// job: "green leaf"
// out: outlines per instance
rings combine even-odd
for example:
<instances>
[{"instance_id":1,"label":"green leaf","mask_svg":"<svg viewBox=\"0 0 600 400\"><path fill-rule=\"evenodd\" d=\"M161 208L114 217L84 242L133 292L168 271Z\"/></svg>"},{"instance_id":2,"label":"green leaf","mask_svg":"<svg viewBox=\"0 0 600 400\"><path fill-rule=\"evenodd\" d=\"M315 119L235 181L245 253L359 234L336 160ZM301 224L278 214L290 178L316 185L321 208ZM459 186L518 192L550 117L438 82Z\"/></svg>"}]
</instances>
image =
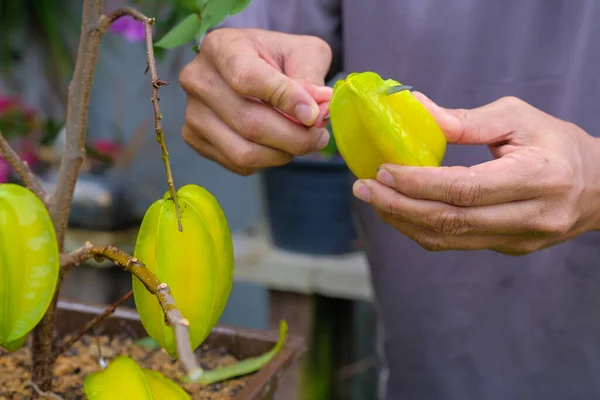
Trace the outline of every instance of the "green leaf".
<instances>
[{"instance_id":1,"label":"green leaf","mask_svg":"<svg viewBox=\"0 0 600 400\"><path fill-rule=\"evenodd\" d=\"M230 11L229 15L234 15L239 13L245 9L249 4L252 0L236 0L232 10Z\"/></svg>"},{"instance_id":2,"label":"green leaf","mask_svg":"<svg viewBox=\"0 0 600 400\"><path fill-rule=\"evenodd\" d=\"M206 371L205 370L199 380L200 383L205 384L209 384L252 373L260 369L270 361L281 349L285 341L288 328L286 321L280 320L279 339L273 349L259 356L251 358L245 359L237 363L212 370Z\"/></svg>"},{"instance_id":3,"label":"green leaf","mask_svg":"<svg viewBox=\"0 0 600 400\"><path fill-rule=\"evenodd\" d=\"M210 0L195 0L196 7L200 10L202 10L204 7Z\"/></svg>"},{"instance_id":4,"label":"green leaf","mask_svg":"<svg viewBox=\"0 0 600 400\"><path fill-rule=\"evenodd\" d=\"M202 10L202 21L203 29L207 30L220 24L230 12L234 7L238 0L209 0Z\"/></svg>"},{"instance_id":5,"label":"green leaf","mask_svg":"<svg viewBox=\"0 0 600 400\"><path fill-rule=\"evenodd\" d=\"M142 338L135 341L134 344L143 348L147 350L155 350L159 348L160 348L160 346L155 340L148 336Z\"/></svg>"},{"instance_id":6,"label":"green leaf","mask_svg":"<svg viewBox=\"0 0 600 400\"><path fill-rule=\"evenodd\" d=\"M174 48L182 45L192 40L196 35L202 26L203 22L199 17L198 14L192 13L185 18L171 30L160 40L155 45L156 47L169 48Z\"/></svg>"},{"instance_id":7,"label":"green leaf","mask_svg":"<svg viewBox=\"0 0 600 400\"><path fill-rule=\"evenodd\" d=\"M176 0L175 3L176 3L176 7L186 11L189 12L193 12L197 13L200 9L200 8L202 8L197 6L197 2L194 0Z\"/></svg>"}]
</instances>

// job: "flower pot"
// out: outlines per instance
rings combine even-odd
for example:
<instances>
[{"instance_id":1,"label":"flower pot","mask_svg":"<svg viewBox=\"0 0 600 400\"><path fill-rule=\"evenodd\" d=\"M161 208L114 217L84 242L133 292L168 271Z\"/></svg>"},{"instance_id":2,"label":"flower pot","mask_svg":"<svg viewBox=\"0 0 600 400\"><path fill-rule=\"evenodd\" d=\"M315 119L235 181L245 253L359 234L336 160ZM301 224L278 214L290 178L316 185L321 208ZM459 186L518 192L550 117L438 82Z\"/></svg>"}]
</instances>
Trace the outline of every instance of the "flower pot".
<instances>
[{"instance_id":1,"label":"flower pot","mask_svg":"<svg viewBox=\"0 0 600 400\"><path fill-rule=\"evenodd\" d=\"M288 333L284 347L260 370L253 374L236 379L235 399L274 399L279 380L285 372L305 351L304 342L301 338ZM221 326L217 326L196 352L200 359L200 354L210 349L234 356L239 360L260 355L270 350L278 340L278 332L269 332ZM135 310L127 307L119 307L113 315L97 326L96 332L110 339L125 335L141 338L147 335ZM97 315L103 312L104 307L61 301L58 306L58 337L62 338L76 331ZM210 397L188 391L192 399L227 398L222 396L226 386L226 382L214 384L204 388L203 393L211 392ZM83 382L82 366L62 363L61 368L76 368L77 379ZM5 358L14 357L14 354L0 350L0 372L3 364L12 363ZM0 387L0 398L20 398L6 392L7 387ZM81 398L73 395L64 395L64 399ZM104 343L105 348L110 348L110 343ZM110 356L105 356L105 361L110 362ZM89 348L95 349L92 341ZM15 366L19 362L12 361ZM147 350L149 355L153 350Z\"/></svg>"},{"instance_id":2,"label":"flower pot","mask_svg":"<svg viewBox=\"0 0 600 400\"><path fill-rule=\"evenodd\" d=\"M359 250L358 241L351 214L352 175L341 157L298 157L286 165L263 171L266 214L269 225L269 232L274 246L289 251L317 255L334 255L348 253Z\"/></svg>"}]
</instances>

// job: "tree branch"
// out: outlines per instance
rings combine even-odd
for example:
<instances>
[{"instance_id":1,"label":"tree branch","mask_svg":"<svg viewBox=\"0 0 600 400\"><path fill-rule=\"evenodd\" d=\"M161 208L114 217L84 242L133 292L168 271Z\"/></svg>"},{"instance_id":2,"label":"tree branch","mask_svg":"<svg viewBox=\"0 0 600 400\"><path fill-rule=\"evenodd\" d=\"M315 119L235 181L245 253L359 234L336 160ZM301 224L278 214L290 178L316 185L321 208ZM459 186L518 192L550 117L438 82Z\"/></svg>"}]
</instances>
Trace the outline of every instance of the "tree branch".
<instances>
[{"instance_id":1,"label":"tree branch","mask_svg":"<svg viewBox=\"0 0 600 400\"><path fill-rule=\"evenodd\" d=\"M99 262L105 259L112 261L118 267L135 275L144 285L149 292L156 296L164 312L167 323L173 328L177 346L178 357L191 380L195 381L201 377L204 372L197 362L196 358L191 348L189 338L189 323L177 308L175 301L167 284L162 282L138 259L113 246L95 246L86 242L85 246L67 255L62 260L83 260L93 258Z\"/></svg>"},{"instance_id":2,"label":"tree branch","mask_svg":"<svg viewBox=\"0 0 600 400\"><path fill-rule=\"evenodd\" d=\"M85 139L89 102L101 38L104 32L103 25L103 0L84 0L81 34L73 77L69 86L66 122L66 137L65 150L60 165L51 213L60 250L62 251L70 212L73 194L77 179L85 154Z\"/></svg>"},{"instance_id":3,"label":"tree branch","mask_svg":"<svg viewBox=\"0 0 600 400\"><path fill-rule=\"evenodd\" d=\"M152 18L146 16L142 13L137 10L130 7L124 7L118 9L107 15L105 21L104 19L103 25L105 29L118 19L123 16L130 16L140 22L145 23Z\"/></svg>"},{"instance_id":4,"label":"tree branch","mask_svg":"<svg viewBox=\"0 0 600 400\"><path fill-rule=\"evenodd\" d=\"M64 247L64 240L67 228L74 190L79 172L85 153L85 138L89 101L100 43L103 32L102 25L104 4L103 0L83 0L83 7L80 37L75 66L72 79L69 86L68 94L66 124L66 141L55 190L49 210L56 233L57 244L61 253ZM32 335L32 381L37 384L42 391L48 391L52 388L54 359L53 354L53 340L56 323L56 308L62 282L59 278L53 299L40 323L35 328Z\"/></svg>"},{"instance_id":5,"label":"tree branch","mask_svg":"<svg viewBox=\"0 0 600 400\"><path fill-rule=\"evenodd\" d=\"M60 258L60 273L63 278L73 267L78 266L92 257L90 251L93 246L90 242L86 242L84 246L69 253L61 253Z\"/></svg>"},{"instance_id":6,"label":"tree branch","mask_svg":"<svg viewBox=\"0 0 600 400\"><path fill-rule=\"evenodd\" d=\"M162 116L158 104L159 99L158 92L159 87L168 83L158 79L154 55L151 26L155 21L130 8L121 9L107 17L103 14L104 0L83 0L82 24L76 62L68 93L66 124L66 141L55 190L49 210L55 230L59 251L63 251L65 239L75 186L85 154L85 141L89 102L101 38L106 28L122 15L131 15L145 24L147 65L151 73L152 99L155 121L156 138L160 145L171 197L174 202L180 231L182 230L178 204L161 123ZM44 316L33 332L32 339L32 380L43 391L51 390L53 377L52 368L55 360L52 346L56 321L56 307L64 274L73 266L67 257L58 282L54 297ZM168 287L159 283L150 288L164 307L172 306L166 318L173 327L177 337L188 337L187 322L175 308ZM189 340L178 340L178 352L189 373L199 376L203 371L198 367L189 345ZM131 265L133 274L139 264L134 261ZM139 271L144 278L144 270L148 272L145 268Z\"/></svg>"},{"instance_id":7,"label":"tree branch","mask_svg":"<svg viewBox=\"0 0 600 400\"><path fill-rule=\"evenodd\" d=\"M50 197L42 187L39 181L26 162L22 160L18 154L13 149L0 131L0 156L12 166L28 188L48 207L50 201Z\"/></svg>"},{"instance_id":8,"label":"tree branch","mask_svg":"<svg viewBox=\"0 0 600 400\"><path fill-rule=\"evenodd\" d=\"M155 132L156 134L156 139L160 146L170 194L171 198L174 202L179 232L183 230L180 217L179 208L179 203L176 196L176 192L169 159L169 154L165 142L163 129L161 121L162 117L159 105L159 87L168 85L168 81L158 79L152 34L152 26L155 20L132 8L124 7L114 11L103 20L103 28L106 29L109 25L117 20L121 17L127 15L143 23L145 27L145 36L147 69L150 73L152 90L151 100L153 105Z\"/></svg>"},{"instance_id":9,"label":"tree branch","mask_svg":"<svg viewBox=\"0 0 600 400\"><path fill-rule=\"evenodd\" d=\"M109 306L105 309L103 313L96 316L88 322L88 323L66 339L63 342L55 352L55 357L58 357L69 349L89 331L97 325L106 319L114 313L117 307L132 297L133 291L131 290L114 303Z\"/></svg>"}]
</instances>

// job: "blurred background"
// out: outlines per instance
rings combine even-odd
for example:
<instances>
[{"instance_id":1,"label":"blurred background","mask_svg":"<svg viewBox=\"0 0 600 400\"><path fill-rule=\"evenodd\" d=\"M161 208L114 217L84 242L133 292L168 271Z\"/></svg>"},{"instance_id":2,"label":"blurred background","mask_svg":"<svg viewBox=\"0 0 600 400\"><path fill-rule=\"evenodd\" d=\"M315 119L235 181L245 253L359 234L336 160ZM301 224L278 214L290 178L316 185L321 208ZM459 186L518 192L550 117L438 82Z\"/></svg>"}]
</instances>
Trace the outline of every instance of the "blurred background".
<instances>
[{"instance_id":1,"label":"blurred background","mask_svg":"<svg viewBox=\"0 0 600 400\"><path fill-rule=\"evenodd\" d=\"M236 282L220 323L258 329L273 329L283 317L289 322L290 331L304 336L310 348L304 363L289 380L290 393L298 386L304 387L303 399L375 399L377 381L375 339L377 322L366 263L353 227L350 205L351 178L333 143L324 152L297 159L287 166L266 171L251 177L240 177L199 156L183 142L180 134L187 98L178 83L178 73L195 55L191 45L167 52L157 52L159 77L171 84L160 89L163 123L176 187L191 183L206 187L217 199L223 208L234 236L236 255ZM77 185L66 246L71 251L89 240L96 244L113 244L133 253L137 230L146 208L167 190L164 168L154 134L149 79L144 73L146 67L142 28L133 21L123 17L103 38L90 101L87 134L88 155ZM81 0L1 0L0 8L0 129L51 191L62 149L68 85L72 72L80 25ZM73 271L68 277L61 295L62 299L103 304L114 302L131 288L131 277L111 265L92 262ZM166 2L139 0L128 2L158 19L155 35L160 38L183 14L184 1ZM0 182L19 181L10 168L0 157ZM106 0L106 9L113 9L126 4L122 1Z\"/></svg>"}]
</instances>

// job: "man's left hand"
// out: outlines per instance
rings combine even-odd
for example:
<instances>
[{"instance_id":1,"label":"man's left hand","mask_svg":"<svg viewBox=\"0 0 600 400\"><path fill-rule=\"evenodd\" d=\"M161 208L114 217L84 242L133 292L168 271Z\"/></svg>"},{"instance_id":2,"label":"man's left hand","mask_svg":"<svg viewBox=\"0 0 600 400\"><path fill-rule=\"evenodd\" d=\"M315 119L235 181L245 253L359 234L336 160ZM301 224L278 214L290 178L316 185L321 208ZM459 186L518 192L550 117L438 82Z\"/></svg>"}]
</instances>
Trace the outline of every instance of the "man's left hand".
<instances>
[{"instance_id":1,"label":"man's left hand","mask_svg":"<svg viewBox=\"0 0 600 400\"><path fill-rule=\"evenodd\" d=\"M461 249L466 250L489 249L506 254L517 255L526 254L567 240L589 230L600 230L600 140L589 135L576 125L553 117L516 98L507 97L473 110L448 110L440 107L420 93L415 93L437 121L451 144L487 144L495 160L470 167L414 167L386 164L381 167L376 180L359 180L354 185L354 195L372 205L382 219L429 250Z\"/></svg>"}]
</instances>

